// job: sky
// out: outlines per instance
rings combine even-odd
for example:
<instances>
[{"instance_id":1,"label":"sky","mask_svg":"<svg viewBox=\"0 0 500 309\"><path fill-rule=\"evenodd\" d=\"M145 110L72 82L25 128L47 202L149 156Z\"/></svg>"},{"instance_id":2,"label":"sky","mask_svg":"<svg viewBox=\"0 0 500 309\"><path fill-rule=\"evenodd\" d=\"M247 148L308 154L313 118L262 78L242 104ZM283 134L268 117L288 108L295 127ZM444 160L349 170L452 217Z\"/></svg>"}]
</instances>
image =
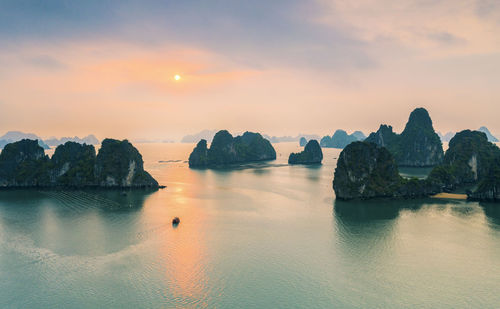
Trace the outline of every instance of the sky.
<instances>
[{"instance_id":1,"label":"sky","mask_svg":"<svg viewBox=\"0 0 500 309\"><path fill-rule=\"evenodd\" d=\"M227 129L232 132L255 131L272 135L331 134L337 129L375 131L381 123L391 124L397 132L403 129L411 110L417 107L427 107L437 130L444 132L486 126L494 133L500 133L500 1L494 0L287 0L259 1L215 0L138 1L0 0L0 135L9 130L32 132L44 137L95 134L98 138L174 139L206 129Z\"/></svg>"}]
</instances>

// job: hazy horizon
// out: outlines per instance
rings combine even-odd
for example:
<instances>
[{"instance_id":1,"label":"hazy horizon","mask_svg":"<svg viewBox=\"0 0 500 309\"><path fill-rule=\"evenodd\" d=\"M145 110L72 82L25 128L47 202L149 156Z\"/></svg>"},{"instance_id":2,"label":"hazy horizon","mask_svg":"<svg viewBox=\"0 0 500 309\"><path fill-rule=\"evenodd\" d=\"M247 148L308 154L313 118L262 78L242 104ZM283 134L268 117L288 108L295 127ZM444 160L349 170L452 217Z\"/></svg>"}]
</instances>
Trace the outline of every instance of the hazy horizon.
<instances>
[{"instance_id":1,"label":"hazy horizon","mask_svg":"<svg viewBox=\"0 0 500 309\"><path fill-rule=\"evenodd\" d=\"M417 107L427 107L436 130L443 133L487 126L494 135L499 133L500 94L497 89L500 64L500 3L486 0L441 1L437 3L417 0L393 1L359 1L355 4L326 0L268 2L216 1L212 2L104 1L67 2L63 1L39 2L2 1L0 7L0 132L15 130L36 134L44 138L94 134L101 139L105 137L136 139L175 139L207 129L226 129L232 132L254 131L276 136L306 134L331 135L336 129L373 133L382 123L392 125L397 133L403 129L410 112Z\"/></svg>"},{"instance_id":2,"label":"hazy horizon","mask_svg":"<svg viewBox=\"0 0 500 309\"><path fill-rule=\"evenodd\" d=\"M328 135L331 136L337 130L343 130L350 134L356 131L361 131L367 136L371 133L377 131L381 124L391 125L395 133L402 133L408 119L404 119L396 124L382 122L371 130L365 130L354 128L334 128L320 132L300 132L296 131L280 134L274 134L261 130L250 130L246 129L230 130L223 128L206 128L195 132L193 131L187 131L176 136L170 135L158 136L154 135L150 136L134 136L133 134L129 136L111 136L101 135L90 131L86 133L72 135L68 134L64 131L58 132L60 134L42 135L34 131L25 130L16 128L2 131L0 131L0 136L8 132L17 131L28 134L33 134L37 135L44 140L55 138L60 139L64 137L68 137L70 138L77 137L81 138L93 135L101 140L105 138L113 138L128 139L132 141L180 142L182 138L188 135L196 135L206 130L211 131L228 130L233 136L240 135L246 131L256 132L273 137L283 137L285 136L296 137L300 135L317 135L321 137ZM483 125L473 128L458 128L454 130L452 129L448 131L440 130L433 121L433 125L436 132L444 135L450 132L455 133L465 129L476 130L483 126L487 127L492 135L500 139L500 132L496 132L489 125Z\"/></svg>"},{"instance_id":3,"label":"hazy horizon","mask_svg":"<svg viewBox=\"0 0 500 309\"><path fill-rule=\"evenodd\" d=\"M205 129L195 132L188 132L180 136L167 136L159 137L147 136L127 137L103 136L90 132L79 135L65 135L63 131L62 134L58 135L43 136L35 132L31 132L23 130L8 130L0 133L0 136L8 132L17 131L28 134L34 134L38 136L43 140L47 140L53 138L61 139L62 138L71 138L76 137L83 138L93 134L99 140L107 138L118 138L127 139L133 142L181 142L182 138L189 135L196 135L206 130L211 131L227 130L222 128L220 129ZM337 128L325 133L307 132L299 132L280 135L272 134L262 131L256 130L251 132L256 132L273 137L286 137L284 136L296 137L300 135L317 135L322 137L327 135L331 137L336 130L343 130L350 134L356 131L362 131L367 137L371 133L377 131L378 127L377 128L371 131L367 131L355 129ZM444 135L450 132L456 133L462 130L470 129L471 130L477 130L480 128L464 128L456 130L444 131L439 130L434 126L435 131ZM402 133L405 123L399 128L389 123L380 123L383 124L391 125L395 133ZM238 130L232 131L228 131L234 136L240 135L246 131L252 131L250 130ZM500 138L500 132L496 132L487 126L485 126L493 136Z\"/></svg>"}]
</instances>

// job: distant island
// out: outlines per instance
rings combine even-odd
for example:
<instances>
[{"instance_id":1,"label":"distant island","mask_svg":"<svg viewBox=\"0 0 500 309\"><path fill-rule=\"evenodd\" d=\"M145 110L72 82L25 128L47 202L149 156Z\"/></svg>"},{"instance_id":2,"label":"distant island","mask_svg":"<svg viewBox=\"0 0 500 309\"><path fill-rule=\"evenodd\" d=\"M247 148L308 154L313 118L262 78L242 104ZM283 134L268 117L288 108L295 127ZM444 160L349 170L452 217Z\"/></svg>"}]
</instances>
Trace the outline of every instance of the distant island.
<instances>
[{"instance_id":1,"label":"distant island","mask_svg":"<svg viewBox=\"0 0 500 309\"><path fill-rule=\"evenodd\" d=\"M299 141L299 145L302 147L304 147L307 143L308 142L306 138L305 137L301 137Z\"/></svg>"},{"instance_id":2,"label":"distant island","mask_svg":"<svg viewBox=\"0 0 500 309\"><path fill-rule=\"evenodd\" d=\"M63 144L64 144L69 141L78 143L83 144L93 145L97 145L101 142L92 134L91 134L80 139L78 136L70 137L63 137L59 139L55 137L52 137L43 141L49 146L54 147Z\"/></svg>"},{"instance_id":3,"label":"distant island","mask_svg":"<svg viewBox=\"0 0 500 309\"><path fill-rule=\"evenodd\" d=\"M483 126L478 129L479 132L482 132L486 134L488 141L493 142L499 142L499 141L496 137L492 135L488 128L484 126Z\"/></svg>"},{"instance_id":4,"label":"distant island","mask_svg":"<svg viewBox=\"0 0 500 309\"><path fill-rule=\"evenodd\" d=\"M261 134L257 133L247 132L240 136L234 137L226 130L221 130L214 135L210 148L207 148L207 141L203 139L198 143L192 152L189 157L189 166L202 168L223 166L238 163L243 163L257 161L272 160L276 159L276 154L275 150L269 141L263 138Z\"/></svg>"},{"instance_id":5,"label":"distant island","mask_svg":"<svg viewBox=\"0 0 500 309\"><path fill-rule=\"evenodd\" d=\"M323 157L322 150L317 140L310 140L305 146L304 150L299 153L292 153L289 155L288 164L321 164Z\"/></svg>"},{"instance_id":6,"label":"distant island","mask_svg":"<svg viewBox=\"0 0 500 309\"><path fill-rule=\"evenodd\" d=\"M49 145L48 145L38 136L32 133L26 133L19 131L10 131L8 132L2 136L0 136L0 149L5 147L7 144L19 141L23 139L27 139L36 140L41 147L45 149L50 149Z\"/></svg>"},{"instance_id":7,"label":"distant island","mask_svg":"<svg viewBox=\"0 0 500 309\"><path fill-rule=\"evenodd\" d=\"M418 108L411 112L409 119L403 131L400 135L393 132L392 127L385 125L381 125L378 131L370 134L365 141L377 144L388 149L394 157L398 166L419 167L430 167L435 166L441 163L443 159L443 150L441 141L433 127L432 121L426 109L422 108Z\"/></svg>"},{"instance_id":8,"label":"distant island","mask_svg":"<svg viewBox=\"0 0 500 309\"><path fill-rule=\"evenodd\" d=\"M353 143L347 146L340 154L334 176L333 187L337 198L342 200L381 198L409 198L424 197L443 192L453 192L458 189L466 190L468 199L484 201L500 201L500 149L494 144L489 142L485 133L477 131L464 130L456 134L451 141L442 163L434 168L426 179L408 179L400 176L395 158L387 148L367 141Z\"/></svg>"},{"instance_id":9,"label":"distant island","mask_svg":"<svg viewBox=\"0 0 500 309\"><path fill-rule=\"evenodd\" d=\"M499 142L498 138L496 137L492 134L491 133L487 127L483 126L476 130L484 133L487 135L488 141L493 142ZM438 133L438 134L443 142L448 142L453 138L456 133L454 132L447 132L447 133L443 135L439 132Z\"/></svg>"},{"instance_id":10,"label":"distant island","mask_svg":"<svg viewBox=\"0 0 500 309\"><path fill-rule=\"evenodd\" d=\"M336 130L332 136L324 136L320 142L320 146L326 148L335 148L342 149L351 143L355 141L360 141L365 139L366 137L363 132L359 131L355 131L355 132L349 135L346 131L338 129L340 130Z\"/></svg>"},{"instance_id":11,"label":"distant island","mask_svg":"<svg viewBox=\"0 0 500 309\"><path fill-rule=\"evenodd\" d=\"M84 188L150 188L155 189L159 188L158 182L147 172L143 168L143 160L141 155L135 147L126 140L121 141L112 139L105 139L102 143L97 156L94 146L69 141L57 147L51 159L45 154L44 150L36 140L23 139L23 140L7 144L0 154L0 188Z\"/></svg>"},{"instance_id":12,"label":"distant island","mask_svg":"<svg viewBox=\"0 0 500 309\"><path fill-rule=\"evenodd\" d=\"M319 140L320 136L313 134L300 134L296 136L271 136L264 134L263 137L267 139L272 143L292 142L296 142L305 139L307 144L307 140L311 140L314 139Z\"/></svg>"},{"instance_id":13,"label":"distant island","mask_svg":"<svg viewBox=\"0 0 500 309\"><path fill-rule=\"evenodd\" d=\"M456 133L450 131L443 135L442 133L438 132L437 133L440 138L442 142L448 142L453 138Z\"/></svg>"},{"instance_id":14,"label":"distant island","mask_svg":"<svg viewBox=\"0 0 500 309\"><path fill-rule=\"evenodd\" d=\"M262 134L263 137L268 140L272 143L291 142L296 142L303 138L307 140L314 139L319 139L319 135L309 134L300 134L296 136L273 136ZM216 130L204 130L197 133L184 136L181 140L182 143L197 143L203 139L210 143L211 143L214 137L217 132Z\"/></svg>"},{"instance_id":15,"label":"distant island","mask_svg":"<svg viewBox=\"0 0 500 309\"><path fill-rule=\"evenodd\" d=\"M205 140L210 143L211 143L217 131L215 130L203 130L203 131L193 134L184 136L181 140L181 143L198 143L201 139Z\"/></svg>"},{"instance_id":16,"label":"distant island","mask_svg":"<svg viewBox=\"0 0 500 309\"><path fill-rule=\"evenodd\" d=\"M49 149L65 143L71 141L83 144L96 145L100 143L98 139L93 135L91 134L85 137L81 138L77 136L71 137L63 137L59 139L55 137L51 137L44 140L35 134L31 133L26 133L19 131L10 131L0 137L0 149L5 147L7 144L23 140L24 139L37 140L40 146L45 149Z\"/></svg>"}]
</instances>

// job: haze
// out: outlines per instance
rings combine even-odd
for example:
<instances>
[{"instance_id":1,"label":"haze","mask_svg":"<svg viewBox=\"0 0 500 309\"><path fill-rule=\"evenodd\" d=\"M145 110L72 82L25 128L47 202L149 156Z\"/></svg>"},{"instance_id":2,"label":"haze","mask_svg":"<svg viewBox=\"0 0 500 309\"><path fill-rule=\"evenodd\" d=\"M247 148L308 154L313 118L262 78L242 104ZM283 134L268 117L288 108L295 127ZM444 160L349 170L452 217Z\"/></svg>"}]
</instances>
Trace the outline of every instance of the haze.
<instances>
[{"instance_id":1,"label":"haze","mask_svg":"<svg viewBox=\"0 0 500 309\"><path fill-rule=\"evenodd\" d=\"M429 110L436 129L443 132L486 126L494 133L499 133L500 94L498 90L500 66L500 2L492 0L393 1L305 1L12 1L0 1L0 133L10 130L32 132L42 136L82 136L93 133L100 137L178 139L186 134L208 129L227 129L234 132L249 130L275 135L293 135L300 133L331 134L336 129L375 131L381 123L392 124L398 132L402 129L411 110L419 105ZM183 77L176 82L175 75Z\"/></svg>"}]
</instances>

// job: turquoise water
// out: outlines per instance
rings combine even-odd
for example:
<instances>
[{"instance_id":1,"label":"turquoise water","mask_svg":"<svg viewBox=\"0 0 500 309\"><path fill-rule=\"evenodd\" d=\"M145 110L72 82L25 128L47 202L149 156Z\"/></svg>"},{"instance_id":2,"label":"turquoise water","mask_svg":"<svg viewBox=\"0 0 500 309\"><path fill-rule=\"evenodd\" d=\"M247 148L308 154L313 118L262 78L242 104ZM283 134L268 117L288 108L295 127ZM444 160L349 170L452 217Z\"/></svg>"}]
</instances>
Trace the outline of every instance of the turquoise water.
<instances>
[{"instance_id":1,"label":"turquoise water","mask_svg":"<svg viewBox=\"0 0 500 309\"><path fill-rule=\"evenodd\" d=\"M173 144L137 144L145 160L146 168L167 188L156 192L133 192L124 197L118 192L86 191L0 191L0 308L169 308L173 307L264 308L498 308L500 303L500 206L460 201L425 200L390 202L336 202L331 186L335 162L340 150L324 149L325 161L323 166L286 166L287 153L298 150L298 145L276 144L278 160L265 164L255 164L228 170L190 170L185 162L193 145ZM182 223L175 229L170 223L174 216L180 217Z\"/></svg>"}]
</instances>

